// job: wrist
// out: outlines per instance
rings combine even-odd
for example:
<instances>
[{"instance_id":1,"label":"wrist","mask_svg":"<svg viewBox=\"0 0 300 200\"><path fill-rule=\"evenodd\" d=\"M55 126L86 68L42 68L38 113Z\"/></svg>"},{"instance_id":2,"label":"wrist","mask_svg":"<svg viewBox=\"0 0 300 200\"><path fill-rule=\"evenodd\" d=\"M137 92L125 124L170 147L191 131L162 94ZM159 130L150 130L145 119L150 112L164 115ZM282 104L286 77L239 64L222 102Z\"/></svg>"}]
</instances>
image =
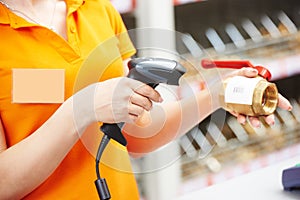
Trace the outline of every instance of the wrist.
<instances>
[{"instance_id":1,"label":"wrist","mask_svg":"<svg viewBox=\"0 0 300 200\"><path fill-rule=\"evenodd\" d=\"M98 121L95 114L94 109L94 94L96 86L97 85L93 84L82 90L78 92L72 96L64 103L67 109L70 109L71 116L73 120L75 127L79 133L81 133L91 124Z\"/></svg>"}]
</instances>

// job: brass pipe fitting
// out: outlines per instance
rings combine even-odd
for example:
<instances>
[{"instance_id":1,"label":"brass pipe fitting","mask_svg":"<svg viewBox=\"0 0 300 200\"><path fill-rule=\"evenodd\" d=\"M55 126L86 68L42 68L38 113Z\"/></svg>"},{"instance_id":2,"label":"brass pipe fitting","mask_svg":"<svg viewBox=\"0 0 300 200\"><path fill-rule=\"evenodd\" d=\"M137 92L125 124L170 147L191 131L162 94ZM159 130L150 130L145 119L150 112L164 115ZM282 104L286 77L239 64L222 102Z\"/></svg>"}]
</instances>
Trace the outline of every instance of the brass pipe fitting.
<instances>
[{"instance_id":1,"label":"brass pipe fitting","mask_svg":"<svg viewBox=\"0 0 300 200\"><path fill-rule=\"evenodd\" d=\"M258 81L254 89L252 99L252 104L234 103L225 102L224 94L221 94L221 100L224 106L223 106L225 110L234 112L250 116L259 116L268 115L272 114L276 110L278 102L278 91L276 85L273 83L268 82L267 80L259 76L252 78L252 81ZM227 85L231 78L230 78L224 82L224 89L225 91Z\"/></svg>"}]
</instances>

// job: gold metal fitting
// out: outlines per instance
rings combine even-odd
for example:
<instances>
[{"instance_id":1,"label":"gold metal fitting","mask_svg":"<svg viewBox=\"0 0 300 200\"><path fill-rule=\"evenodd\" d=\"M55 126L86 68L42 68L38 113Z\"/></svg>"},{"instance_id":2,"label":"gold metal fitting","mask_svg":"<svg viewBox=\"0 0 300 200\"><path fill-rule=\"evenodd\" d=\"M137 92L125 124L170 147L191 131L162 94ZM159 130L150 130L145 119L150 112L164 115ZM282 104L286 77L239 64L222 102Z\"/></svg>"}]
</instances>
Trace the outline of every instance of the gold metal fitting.
<instances>
[{"instance_id":1,"label":"gold metal fitting","mask_svg":"<svg viewBox=\"0 0 300 200\"><path fill-rule=\"evenodd\" d=\"M232 111L238 113L250 116L259 116L268 115L272 114L276 110L278 102L278 91L276 85L273 83L268 82L267 80L259 76L255 78L253 78L253 81L258 81L254 79L259 79L259 80L255 87L252 98L252 105L233 103L227 103L224 101L224 95L220 95L223 97L224 106L224 109L228 111ZM229 80L226 80L224 83L225 89Z\"/></svg>"}]
</instances>

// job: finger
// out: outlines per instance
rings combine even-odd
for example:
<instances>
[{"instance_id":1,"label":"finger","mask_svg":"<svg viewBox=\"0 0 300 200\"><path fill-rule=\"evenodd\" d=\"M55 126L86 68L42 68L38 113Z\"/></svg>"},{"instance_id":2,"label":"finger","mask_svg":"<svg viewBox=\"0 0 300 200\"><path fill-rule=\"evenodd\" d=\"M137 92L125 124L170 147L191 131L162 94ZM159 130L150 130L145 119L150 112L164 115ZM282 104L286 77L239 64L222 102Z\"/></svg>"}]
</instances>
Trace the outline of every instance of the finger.
<instances>
[{"instance_id":1,"label":"finger","mask_svg":"<svg viewBox=\"0 0 300 200\"><path fill-rule=\"evenodd\" d=\"M144 110L142 107L134 104L130 104L128 108L128 111L130 115L133 115L138 117L139 116L143 114Z\"/></svg>"},{"instance_id":2,"label":"finger","mask_svg":"<svg viewBox=\"0 0 300 200\"><path fill-rule=\"evenodd\" d=\"M247 121L246 116L239 114L237 116L237 121L242 124L244 125L246 122Z\"/></svg>"},{"instance_id":3,"label":"finger","mask_svg":"<svg viewBox=\"0 0 300 200\"><path fill-rule=\"evenodd\" d=\"M134 93L131 97L130 99L131 103L139 106L143 108L148 111L152 108L152 102L153 101L149 100L149 98L142 96L136 93Z\"/></svg>"},{"instance_id":4,"label":"finger","mask_svg":"<svg viewBox=\"0 0 300 200\"><path fill-rule=\"evenodd\" d=\"M268 125L274 125L275 121L275 118L273 114L271 115L269 115L264 117L265 121Z\"/></svg>"},{"instance_id":5,"label":"finger","mask_svg":"<svg viewBox=\"0 0 300 200\"><path fill-rule=\"evenodd\" d=\"M158 92L151 87L147 85L142 85L144 86L139 87L133 90L137 93L143 96L148 98L153 101L158 102L162 102L162 98Z\"/></svg>"},{"instance_id":6,"label":"finger","mask_svg":"<svg viewBox=\"0 0 300 200\"><path fill-rule=\"evenodd\" d=\"M278 107L280 107L282 109L290 111L292 110L292 106L288 100L289 99L287 99L280 94L278 94Z\"/></svg>"},{"instance_id":7,"label":"finger","mask_svg":"<svg viewBox=\"0 0 300 200\"><path fill-rule=\"evenodd\" d=\"M229 113L236 117L238 117L239 114L234 111L228 111Z\"/></svg>"},{"instance_id":8,"label":"finger","mask_svg":"<svg viewBox=\"0 0 300 200\"><path fill-rule=\"evenodd\" d=\"M163 100L159 93L151 87L150 86L143 83L139 81L127 78L124 80L130 80L126 82L129 84L129 85L133 90L135 92L150 99L151 100L157 102L162 102Z\"/></svg>"},{"instance_id":9,"label":"finger","mask_svg":"<svg viewBox=\"0 0 300 200\"><path fill-rule=\"evenodd\" d=\"M256 69L249 67L245 67L243 68L239 70L238 69L237 75L241 76L250 77L248 78L255 77L258 75L258 71Z\"/></svg>"},{"instance_id":10,"label":"finger","mask_svg":"<svg viewBox=\"0 0 300 200\"><path fill-rule=\"evenodd\" d=\"M131 115L130 113L129 117L131 121L128 123L133 123L137 121L139 117L136 115Z\"/></svg>"},{"instance_id":11,"label":"finger","mask_svg":"<svg viewBox=\"0 0 300 200\"><path fill-rule=\"evenodd\" d=\"M243 115L235 112L233 111L229 111L231 114L237 118L237 120L239 123L244 125L246 122L246 116Z\"/></svg>"},{"instance_id":12,"label":"finger","mask_svg":"<svg viewBox=\"0 0 300 200\"><path fill-rule=\"evenodd\" d=\"M257 127L256 128L260 127L261 124L258 118L254 117L248 117L249 121L253 127Z\"/></svg>"}]
</instances>

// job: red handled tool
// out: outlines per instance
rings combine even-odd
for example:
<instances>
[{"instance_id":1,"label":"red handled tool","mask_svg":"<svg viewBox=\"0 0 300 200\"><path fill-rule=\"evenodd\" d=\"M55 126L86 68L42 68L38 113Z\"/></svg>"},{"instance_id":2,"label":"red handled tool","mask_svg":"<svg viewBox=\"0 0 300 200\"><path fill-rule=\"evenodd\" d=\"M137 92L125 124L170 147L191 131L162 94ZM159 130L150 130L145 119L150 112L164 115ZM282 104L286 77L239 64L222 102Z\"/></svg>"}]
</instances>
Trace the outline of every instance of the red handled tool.
<instances>
[{"instance_id":1,"label":"red handled tool","mask_svg":"<svg viewBox=\"0 0 300 200\"><path fill-rule=\"evenodd\" d=\"M249 67L253 68L257 70L259 75L269 81L271 78L271 74L269 70L262 66L255 66L251 64L248 60L227 60L229 61L221 60L215 60L203 59L201 62L202 67L206 69L215 68L215 67L220 68L225 68L240 69L244 67Z\"/></svg>"}]
</instances>

